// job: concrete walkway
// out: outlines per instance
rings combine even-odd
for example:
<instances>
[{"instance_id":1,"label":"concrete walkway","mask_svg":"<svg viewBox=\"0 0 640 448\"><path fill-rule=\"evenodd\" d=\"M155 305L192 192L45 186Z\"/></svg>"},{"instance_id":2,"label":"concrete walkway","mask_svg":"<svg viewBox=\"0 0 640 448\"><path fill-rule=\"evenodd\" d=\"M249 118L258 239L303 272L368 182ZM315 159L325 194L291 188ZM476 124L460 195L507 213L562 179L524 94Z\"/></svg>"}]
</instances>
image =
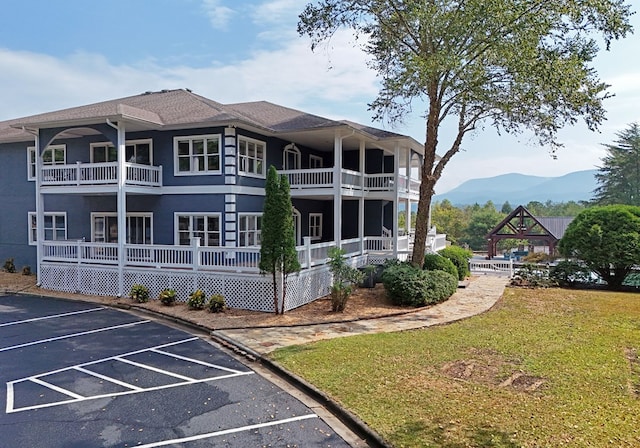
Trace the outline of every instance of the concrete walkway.
<instances>
[{"instance_id":1,"label":"concrete walkway","mask_svg":"<svg viewBox=\"0 0 640 448\"><path fill-rule=\"evenodd\" d=\"M508 278L503 276L481 275L470 282L466 288L461 288L447 301L429 308L411 313L389 317L361 320L350 322L317 324L293 327L277 327L224 330L212 331L212 336L234 343L262 355L285 346L305 344L316 341L360 334L400 331L421 328L452 322L482 313L490 309L503 294Z\"/></svg>"}]
</instances>

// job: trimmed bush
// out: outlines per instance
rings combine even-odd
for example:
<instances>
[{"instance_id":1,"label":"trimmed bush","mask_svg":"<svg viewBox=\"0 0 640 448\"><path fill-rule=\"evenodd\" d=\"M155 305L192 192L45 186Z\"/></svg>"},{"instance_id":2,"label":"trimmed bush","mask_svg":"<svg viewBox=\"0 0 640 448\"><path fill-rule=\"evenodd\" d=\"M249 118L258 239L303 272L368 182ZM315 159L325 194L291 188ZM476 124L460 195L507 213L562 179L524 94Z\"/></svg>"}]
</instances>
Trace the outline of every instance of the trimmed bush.
<instances>
[{"instance_id":1,"label":"trimmed bush","mask_svg":"<svg viewBox=\"0 0 640 448\"><path fill-rule=\"evenodd\" d=\"M426 254L425 257L423 267L424 270L432 271L437 270L446 272L452 275L457 279L459 278L459 274L457 269L453 262L449 259L437 254Z\"/></svg>"},{"instance_id":2,"label":"trimmed bush","mask_svg":"<svg viewBox=\"0 0 640 448\"><path fill-rule=\"evenodd\" d=\"M389 297L394 304L404 306L413 306L417 307L439 303L447 299L456 291L458 284L457 277L440 270L427 271L416 268L407 263L390 266L383 273L383 283Z\"/></svg>"},{"instance_id":3,"label":"trimmed bush","mask_svg":"<svg viewBox=\"0 0 640 448\"><path fill-rule=\"evenodd\" d=\"M3 267L4 270L9 273L15 273L16 271L15 265L14 262L14 258L9 258L7 259L6 259L4 264Z\"/></svg>"},{"instance_id":4,"label":"trimmed bush","mask_svg":"<svg viewBox=\"0 0 640 448\"><path fill-rule=\"evenodd\" d=\"M582 263L576 261L562 260L550 269L549 278L555 282L560 286L565 287L571 287L589 284L594 282L591 271Z\"/></svg>"},{"instance_id":5,"label":"trimmed bush","mask_svg":"<svg viewBox=\"0 0 640 448\"><path fill-rule=\"evenodd\" d=\"M163 289L165 290L161 291L158 298L163 305L170 306L174 304L176 300L176 290L172 289Z\"/></svg>"},{"instance_id":6,"label":"trimmed bush","mask_svg":"<svg viewBox=\"0 0 640 448\"><path fill-rule=\"evenodd\" d=\"M550 273L548 267L539 265L529 264L525 264L516 271L510 282L510 286L532 288L546 288L556 286L558 285L554 280L550 278Z\"/></svg>"},{"instance_id":7,"label":"trimmed bush","mask_svg":"<svg viewBox=\"0 0 640 448\"><path fill-rule=\"evenodd\" d=\"M223 312L226 307L226 303L224 297L220 294L213 294L209 299L207 303L207 308L210 312L214 313Z\"/></svg>"},{"instance_id":8,"label":"trimmed bush","mask_svg":"<svg viewBox=\"0 0 640 448\"><path fill-rule=\"evenodd\" d=\"M463 248L459 246L450 246L442 250L438 254L452 261L458 272L458 280L463 280L470 275L469 266L469 260L473 255L471 251Z\"/></svg>"},{"instance_id":9,"label":"trimmed bush","mask_svg":"<svg viewBox=\"0 0 640 448\"><path fill-rule=\"evenodd\" d=\"M147 287L143 285L139 284L135 284L131 287L130 296L131 298L139 303L144 303L148 301L150 297L149 291Z\"/></svg>"},{"instance_id":10,"label":"trimmed bush","mask_svg":"<svg viewBox=\"0 0 640 448\"><path fill-rule=\"evenodd\" d=\"M28 276L32 275L31 267L27 265L22 267L22 275Z\"/></svg>"},{"instance_id":11,"label":"trimmed bush","mask_svg":"<svg viewBox=\"0 0 640 448\"><path fill-rule=\"evenodd\" d=\"M200 310L204 308L206 301L206 295L202 290L198 289L189 295L187 302L188 307L191 309Z\"/></svg>"}]
</instances>

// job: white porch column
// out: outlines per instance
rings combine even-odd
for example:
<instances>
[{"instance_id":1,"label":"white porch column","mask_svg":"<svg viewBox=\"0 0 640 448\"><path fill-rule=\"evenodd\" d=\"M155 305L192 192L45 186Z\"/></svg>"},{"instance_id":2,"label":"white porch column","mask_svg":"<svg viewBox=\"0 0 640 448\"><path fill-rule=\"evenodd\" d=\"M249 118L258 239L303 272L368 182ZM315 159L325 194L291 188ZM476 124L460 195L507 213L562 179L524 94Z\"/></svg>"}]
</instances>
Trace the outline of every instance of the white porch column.
<instances>
[{"instance_id":1,"label":"white porch column","mask_svg":"<svg viewBox=\"0 0 640 448\"><path fill-rule=\"evenodd\" d=\"M364 217L365 211L364 207L365 189L366 182L365 175L366 177L365 156L365 144L364 140L360 140L359 149L359 169L361 176L361 195L358 201L359 210L358 213L358 220L359 232L358 234L360 242L360 255L364 254L365 250L364 237L365 239L364 224Z\"/></svg>"},{"instance_id":2,"label":"white porch column","mask_svg":"<svg viewBox=\"0 0 640 448\"><path fill-rule=\"evenodd\" d=\"M393 232L393 238L394 242L393 247L393 254L395 258L398 258L398 242L399 236L398 213L398 207L400 198L399 177L399 165L400 149L397 142L394 147L393 167L394 179L394 188L393 195L394 193L393 206L393 221L394 225Z\"/></svg>"},{"instance_id":3,"label":"white porch column","mask_svg":"<svg viewBox=\"0 0 640 448\"><path fill-rule=\"evenodd\" d=\"M341 247L342 232L341 230L342 214L342 163L342 138L339 131L336 131L334 139L334 166L333 170L334 202L334 224L333 222L334 239L337 248Z\"/></svg>"},{"instance_id":4,"label":"white porch column","mask_svg":"<svg viewBox=\"0 0 640 448\"><path fill-rule=\"evenodd\" d=\"M41 270L43 258L44 225L44 196L41 192L42 172L42 152L45 148L40 148L40 144L39 131L35 135L35 161L36 179L35 183L36 205L36 227L37 249L36 284L41 285Z\"/></svg>"},{"instance_id":5,"label":"white porch column","mask_svg":"<svg viewBox=\"0 0 640 448\"><path fill-rule=\"evenodd\" d=\"M123 297L125 295L124 286L124 271L126 256L125 252L126 236L126 191L125 187L126 181L126 168L125 164L126 160L126 137L125 126L120 120L117 125L118 180L117 201L118 244L118 260L119 296Z\"/></svg>"}]
</instances>

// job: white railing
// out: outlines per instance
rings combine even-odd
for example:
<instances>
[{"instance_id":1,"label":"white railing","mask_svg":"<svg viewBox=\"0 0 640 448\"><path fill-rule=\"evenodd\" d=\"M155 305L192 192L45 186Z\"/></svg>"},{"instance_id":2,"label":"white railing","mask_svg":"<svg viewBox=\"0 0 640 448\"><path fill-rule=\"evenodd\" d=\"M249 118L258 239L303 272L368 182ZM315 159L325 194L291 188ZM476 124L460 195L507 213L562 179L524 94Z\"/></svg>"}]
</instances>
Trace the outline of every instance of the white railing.
<instances>
[{"instance_id":1,"label":"white railing","mask_svg":"<svg viewBox=\"0 0 640 448\"><path fill-rule=\"evenodd\" d=\"M96 185L117 185L118 179L118 166L117 162L102 163L81 163L79 162L74 165L55 165L42 167L42 186L64 186L73 185L77 186ZM150 186L153 187L162 186L162 167L153 166L130 163L125 163L126 173L126 185Z\"/></svg>"},{"instance_id":2,"label":"white railing","mask_svg":"<svg viewBox=\"0 0 640 448\"><path fill-rule=\"evenodd\" d=\"M502 261L498 260L476 260L472 259L469 263L469 267L471 272L479 272L500 274L504 274L508 275L512 277L514 273L513 260L511 259Z\"/></svg>"},{"instance_id":3,"label":"white railing","mask_svg":"<svg viewBox=\"0 0 640 448\"><path fill-rule=\"evenodd\" d=\"M47 241L43 243L43 261L50 261L99 264L118 264L118 248L117 244L109 243L88 243L81 240L76 241Z\"/></svg>"},{"instance_id":4,"label":"white railing","mask_svg":"<svg viewBox=\"0 0 640 448\"><path fill-rule=\"evenodd\" d=\"M309 169L287 170L280 170L279 173L286 176L292 190L299 189L324 188L331 187L333 186L333 168L322 168L320 169Z\"/></svg>"},{"instance_id":5,"label":"white railing","mask_svg":"<svg viewBox=\"0 0 640 448\"><path fill-rule=\"evenodd\" d=\"M365 178L365 189L368 191L393 191L394 187L394 174L384 173L380 174L367 174Z\"/></svg>"},{"instance_id":6,"label":"white railing","mask_svg":"<svg viewBox=\"0 0 640 448\"><path fill-rule=\"evenodd\" d=\"M362 173L355 171L344 169L342 169L342 186L345 188L360 190L362 189L361 181L362 179Z\"/></svg>"}]
</instances>

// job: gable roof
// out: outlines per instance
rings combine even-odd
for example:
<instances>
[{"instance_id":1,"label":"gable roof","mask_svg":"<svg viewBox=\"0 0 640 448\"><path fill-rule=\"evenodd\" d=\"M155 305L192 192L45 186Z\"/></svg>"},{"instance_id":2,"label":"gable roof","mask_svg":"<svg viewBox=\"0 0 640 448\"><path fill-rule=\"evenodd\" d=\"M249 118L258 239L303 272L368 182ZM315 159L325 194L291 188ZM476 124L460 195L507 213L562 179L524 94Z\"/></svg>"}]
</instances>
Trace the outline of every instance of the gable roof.
<instances>
[{"instance_id":1,"label":"gable roof","mask_svg":"<svg viewBox=\"0 0 640 448\"><path fill-rule=\"evenodd\" d=\"M33 138L25 129L35 128L42 129L103 123L107 120L116 121L124 120L128 123L127 128L140 129L173 129L181 127L242 125L285 138L296 133L342 128L349 129L371 140L380 141L402 140L417 152L422 152L422 145L410 137L347 121L337 121L263 101L229 104L225 105L193 93L188 90L179 89L153 92L40 114L4 122L0 122L0 142L28 140Z\"/></svg>"},{"instance_id":2,"label":"gable roof","mask_svg":"<svg viewBox=\"0 0 640 448\"><path fill-rule=\"evenodd\" d=\"M559 240L562 238L569 224L573 221L574 217L537 217L537 219L540 223L545 228L555 237Z\"/></svg>"},{"instance_id":3,"label":"gable roof","mask_svg":"<svg viewBox=\"0 0 640 448\"><path fill-rule=\"evenodd\" d=\"M505 239L509 238L534 240L539 239L551 239L557 241L561 239L568 225L573 219L573 217L536 217L530 212L524 206L520 205L504 218L501 222L488 232L486 239L495 239L493 238Z\"/></svg>"}]
</instances>

